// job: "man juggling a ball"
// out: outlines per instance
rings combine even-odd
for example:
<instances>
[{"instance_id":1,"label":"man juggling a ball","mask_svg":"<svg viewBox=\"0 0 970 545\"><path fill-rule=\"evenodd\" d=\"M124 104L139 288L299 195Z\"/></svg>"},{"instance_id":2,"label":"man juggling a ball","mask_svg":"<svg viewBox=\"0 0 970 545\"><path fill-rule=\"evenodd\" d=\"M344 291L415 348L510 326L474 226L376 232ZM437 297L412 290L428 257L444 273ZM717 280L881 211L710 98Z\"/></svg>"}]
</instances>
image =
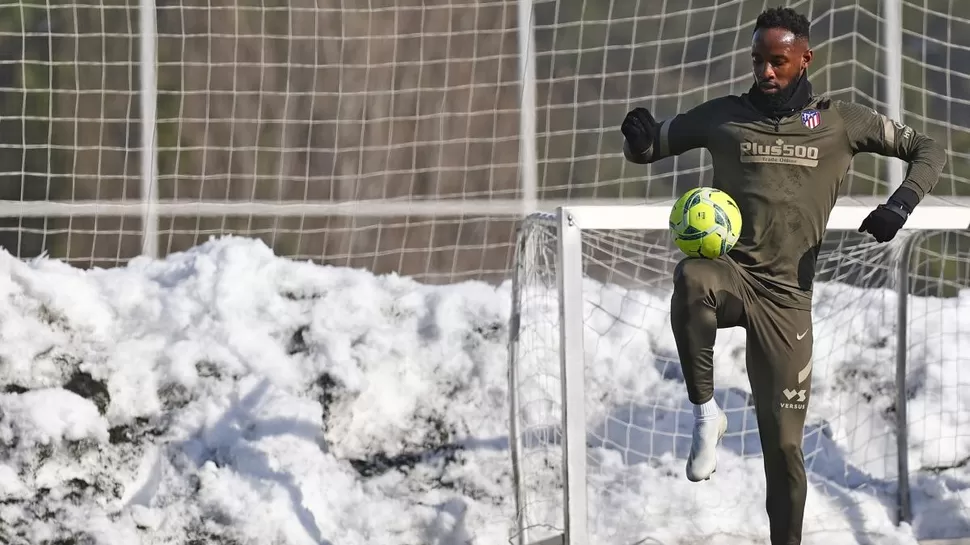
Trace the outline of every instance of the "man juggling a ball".
<instances>
[{"instance_id":1,"label":"man juggling a ball","mask_svg":"<svg viewBox=\"0 0 970 545\"><path fill-rule=\"evenodd\" d=\"M803 431L810 395L813 338L812 299L816 260L827 222L854 155L866 152L903 159L909 166L901 187L866 217L859 229L881 242L891 241L920 201L933 189L946 162L945 149L927 136L864 105L845 102L814 93L807 72L813 58L807 18L787 7L765 10L756 20L752 37L751 55L754 83L746 93L716 98L660 122L645 108L632 109L621 124L626 159L643 165L699 148L707 149L713 161L713 187L686 193L671 212L671 227L678 245L687 255L675 269L670 319L694 417L691 448L685 469L690 481L708 480L716 468L716 449L728 422L714 399L713 350L717 328L744 327L747 336L746 363L763 450L767 490L766 504L772 545L800 545L807 489L802 443Z\"/></svg>"}]
</instances>

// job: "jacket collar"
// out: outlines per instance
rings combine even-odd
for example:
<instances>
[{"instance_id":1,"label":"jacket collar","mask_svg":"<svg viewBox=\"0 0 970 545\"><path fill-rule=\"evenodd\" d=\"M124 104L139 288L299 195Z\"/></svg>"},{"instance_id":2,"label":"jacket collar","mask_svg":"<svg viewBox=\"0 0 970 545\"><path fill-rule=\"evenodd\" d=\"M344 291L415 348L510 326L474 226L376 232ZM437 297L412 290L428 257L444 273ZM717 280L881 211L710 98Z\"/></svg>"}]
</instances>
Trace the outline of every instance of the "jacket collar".
<instances>
[{"instance_id":1,"label":"jacket collar","mask_svg":"<svg viewBox=\"0 0 970 545\"><path fill-rule=\"evenodd\" d=\"M812 85L807 76L807 72L803 72L802 76L780 95L766 95L755 84L742 96L750 106L762 114L770 118L782 118L798 113L814 101Z\"/></svg>"}]
</instances>

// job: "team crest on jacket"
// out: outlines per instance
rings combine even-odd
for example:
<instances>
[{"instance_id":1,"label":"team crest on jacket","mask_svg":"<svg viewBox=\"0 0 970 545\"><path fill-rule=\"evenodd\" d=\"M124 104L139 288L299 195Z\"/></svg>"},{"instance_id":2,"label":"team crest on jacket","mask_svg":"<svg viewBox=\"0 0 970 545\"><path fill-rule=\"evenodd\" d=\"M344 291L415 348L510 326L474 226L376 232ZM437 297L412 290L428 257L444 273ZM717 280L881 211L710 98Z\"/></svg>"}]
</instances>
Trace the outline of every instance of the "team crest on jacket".
<instances>
[{"instance_id":1,"label":"team crest on jacket","mask_svg":"<svg viewBox=\"0 0 970 545\"><path fill-rule=\"evenodd\" d=\"M801 113L801 118L803 125L810 129L813 129L819 125L821 121L820 115L819 111L815 110L806 110Z\"/></svg>"}]
</instances>

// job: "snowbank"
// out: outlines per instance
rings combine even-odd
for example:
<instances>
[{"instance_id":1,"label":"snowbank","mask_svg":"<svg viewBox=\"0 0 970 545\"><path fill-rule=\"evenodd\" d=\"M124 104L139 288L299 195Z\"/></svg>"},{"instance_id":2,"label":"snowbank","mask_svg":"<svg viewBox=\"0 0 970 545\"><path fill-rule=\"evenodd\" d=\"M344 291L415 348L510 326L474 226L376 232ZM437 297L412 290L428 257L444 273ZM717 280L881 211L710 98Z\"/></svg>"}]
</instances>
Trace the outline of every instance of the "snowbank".
<instances>
[{"instance_id":1,"label":"snowbank","mask_svg":"<svg viewBox=\"0 0 970 545\"><path fill-rule=\"evenodd\" d=\"M173 544L491 544L508 542L512 503L507 429L506 344L509 288L472 283L426 287L408 279L283 260L258 241L226 237L161 261L135 260L127 268L81 271L49 259L22 262L0 253L0 535L12 543ZM816 334L815 397L805 448L813 475L809 520L825 520L823 533L807 529L806 542L832 545L872 533L883 544L970 533L970 471L960 466L970 455L970 327L958 328L957 312L970 313L967 299L914 302L913 372L921 378L911 394L912 468L939 468L914 480L915 528L893 526L892 355L892 296L879 293L853 293L834 285L819 290L818 310L832 316ZM672 343L661 315L652 331L619 331L604 337L602 376L636 376L650 413L628 411L618 420L626 445L597 450L596 480L623 492L609 496L609 507L594 513L594 525L626 544L622 517L650 515L652 537L667 545L704 535L712 543L751 543L764 533L763 482L752 415L744 408L743 337L733 331L718 338L718 379L723 402L736 405L716 479L697 486L682 479L686 399L670 358ZM621 348L638 339L660 362L645 371L624 359ZM634 450L658 455L649 463L619 455ZM661 392L669 410L662 416L656 409ZM849 299L862 315L850 318Z\"/></svg>"}]
</instances>

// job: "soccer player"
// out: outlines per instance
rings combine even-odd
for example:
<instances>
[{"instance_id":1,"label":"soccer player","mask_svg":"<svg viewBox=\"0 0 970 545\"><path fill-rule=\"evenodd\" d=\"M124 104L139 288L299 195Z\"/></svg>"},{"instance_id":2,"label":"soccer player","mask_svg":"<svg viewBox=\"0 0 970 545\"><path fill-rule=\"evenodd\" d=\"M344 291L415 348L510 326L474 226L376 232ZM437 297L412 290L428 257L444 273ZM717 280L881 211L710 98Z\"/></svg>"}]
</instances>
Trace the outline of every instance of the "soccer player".
<instances>
[{"instance_id":1,"label":"soccer player","mask_svg":"<svg viewBox=\"0 0 970 545\"><path fill-rule=\"evenodd\" d=\"M944 148L930 138L865 106L841 101L814 93L807 72L814 56L809 42L810 22L791 8L772 8L758 15L752 36L751 55L754 83L747 93L716 98L659 123L644 107L631 110L621 124L626 159L643 165L699 148L708 149L713 163L713 186L729 193L738 204L744 221L737 245L723 259L685 258L675 268L671 312L671 323L694 416L692 443L685 470L690 481L708 480L716 467L715 449L725 431L728 420L713 398L713 348L717 328L743 327L746 331L746 363L762 444L767 490L766 504L772 545L800 545L807 488L802 447L803 429L810 396L813 336L811 303L815 265L826 224L853 156L864 151L908 161L908 171L901 187L867 216L859 228L881 242L892 240L922 198L933 189L946 161Z\"/></svg>"}]
</instances>

